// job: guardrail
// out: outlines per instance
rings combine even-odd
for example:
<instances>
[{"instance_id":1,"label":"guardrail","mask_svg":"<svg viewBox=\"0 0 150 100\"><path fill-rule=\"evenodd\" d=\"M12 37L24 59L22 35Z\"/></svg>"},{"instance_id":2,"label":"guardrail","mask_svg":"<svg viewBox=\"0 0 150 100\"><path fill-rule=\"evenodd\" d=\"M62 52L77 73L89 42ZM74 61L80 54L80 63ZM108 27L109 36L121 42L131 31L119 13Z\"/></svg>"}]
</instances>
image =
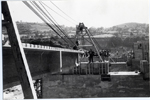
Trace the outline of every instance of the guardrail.
<instances>
[{"instance_id":1,"label":"guardrail","mask_svg":"<svg viewBox=\"0 0 150 100\"><path fill-rule=\"evenodd\" d=\"M56 47L46 46L41 45L37 45L26 43L22 43L23 48L32 49L38 49L45 50L56 51L69 52L80 53L84 53L84 51L78 50L69 49ZM2 45L5 47L12 47L9 45Z\"/></svg>"}]
</instances>

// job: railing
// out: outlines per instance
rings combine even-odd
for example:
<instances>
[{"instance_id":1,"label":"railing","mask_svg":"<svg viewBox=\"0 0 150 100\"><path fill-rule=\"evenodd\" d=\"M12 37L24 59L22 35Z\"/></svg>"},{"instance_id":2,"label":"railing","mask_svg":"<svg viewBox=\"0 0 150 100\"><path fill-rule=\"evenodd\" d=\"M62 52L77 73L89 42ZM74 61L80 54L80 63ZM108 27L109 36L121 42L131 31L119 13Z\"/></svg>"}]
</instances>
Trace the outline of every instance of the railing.
<instances>
[{"instance_id":1,"label":"railing","mask_svg":"<svg viewBox=\"0 0 150 100\"><path fill-rule=\"evenodd\" d=\"M84 51L78 50L69 49L56 47L46 46L41 45L37 45L26 43L22 43L23 48L32 49L38 49L45 50L56 51L69 52L80 53L84 53ZM4 45L4 47L12 47L9 45Z\"/></svg>"}]
</instances>

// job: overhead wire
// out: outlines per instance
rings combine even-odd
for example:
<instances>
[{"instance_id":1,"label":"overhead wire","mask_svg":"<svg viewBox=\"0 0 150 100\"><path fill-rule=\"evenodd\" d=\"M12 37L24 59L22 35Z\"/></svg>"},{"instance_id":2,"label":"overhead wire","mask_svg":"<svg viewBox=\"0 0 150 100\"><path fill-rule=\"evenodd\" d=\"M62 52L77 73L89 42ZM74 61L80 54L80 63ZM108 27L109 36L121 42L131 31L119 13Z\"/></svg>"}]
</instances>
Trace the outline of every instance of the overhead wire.
<instances>
[{"instance_id":1,"label":"overhead wire","mask_svg":"<svg viewBox=\"0 0 150 100\"><path fill-rule=\"evenodd\" d=\"M72 18L63 11L55 4L50 0L51 3L64 14L69 18L75 22L78 23L77 21Z\"/></svg>"}]
</instances>

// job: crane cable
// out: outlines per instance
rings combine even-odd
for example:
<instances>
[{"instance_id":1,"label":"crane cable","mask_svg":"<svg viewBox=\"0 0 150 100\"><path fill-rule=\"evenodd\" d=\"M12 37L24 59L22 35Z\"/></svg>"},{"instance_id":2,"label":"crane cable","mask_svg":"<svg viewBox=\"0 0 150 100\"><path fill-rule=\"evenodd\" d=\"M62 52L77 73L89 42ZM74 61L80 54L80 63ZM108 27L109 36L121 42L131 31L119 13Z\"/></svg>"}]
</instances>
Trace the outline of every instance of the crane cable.
<instances>
[{"instance_id":1,"label":"crane cable","mask_svg":"<svg viewBox=\"0 0 150 100\"><path fill-rule=\"evenodd\" d=\"M31 9L35 14L47 24L53 31L57 34L67 43L67 41L61 37L59 33L48 23L47 22L35 9L26 1L22 1L25 5Z\"/></svg>"},{"instance_id":2,"label":"crane cable","mask_svg":"<svg viewBox=\"0 0 150 100\"><path fill-rule=\"evenodd\" d=\"M57 25L58 24L55 20L43 5L41 2L39 2L46 11L52 17L52 19L45 13L47 16L52 22L59 29L60 32L62 32L67 37L68 40L71 41L72 44L74 45L73 41L69 39L69 37L65 34L65 32ZM54 19L52 20L52 19ZM54 21L53 21L54 20ZM55 22L54 21L55 21Z\"/></svg>"},{"instance_id":3,"label":"crane cable","mask_svg":"<svg viewBox=\"0 0 150 100\"><path fill-rule=\"evenodd\" d=\"M41 15L46 16L47 19L51 21L52 21L49 17L40 7L41 6L37 6L39 5L34 1L33 0L33 4L35 4L35 5L40 11L40 12L44 13ZM30 2L31 2L31 1L30 0Z\"/></svg>"},{"instance_id":4,"label":"crane cable","mask_svg":"<svg viewBox=\"0 0 150 100\"><path fill-rule=\"evenodd\" d=\"M45 17L45 16L38 8L33 2L30 1L30 2L46 19L49 19ZM63 39L63 37L50 25L54 29L53 31ZM66 43L69 43L66 40L64 40ZM48 23L48 22L47 23ZM55 31L54 30L55 30Z\"/></svg>"},{"instance_id":5,"label":"crane cable","mask_svg":"<svg viewBox=\"0 0 150 100\"><path fill-rule=\"evenodd\" d=\"M72 20L77 23L79 23L77 21L72 18L63 11L57 6L55 5L57 4L55 4L50 0L51 3L64 14Z\"/></svg>"},{"instance_id":6,"label":"crane cable","mask_svg":"<svg viewBox=\"0 0 150 100\"><path fill-rule=\"evenodd\" d=\"M67 21L73 24L74 25L76 25L76 23L70 21L55 11L47 5L46 4L42 2L45 6L54 12L58 15L63 18Z\"/></svg>"}]
</instances>

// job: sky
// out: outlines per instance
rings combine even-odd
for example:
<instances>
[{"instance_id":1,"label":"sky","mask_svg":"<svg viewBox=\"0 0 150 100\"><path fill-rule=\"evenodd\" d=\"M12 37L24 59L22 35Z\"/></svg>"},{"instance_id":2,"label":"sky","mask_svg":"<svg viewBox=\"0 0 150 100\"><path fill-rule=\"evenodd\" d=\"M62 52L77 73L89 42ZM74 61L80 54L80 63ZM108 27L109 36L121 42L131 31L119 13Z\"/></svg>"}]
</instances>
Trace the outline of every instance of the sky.
<instances>
[{"instance_id":1,"label":"sky","mask_svg":"<svg viewBox=\"0 0 150 100\"><path fill-rule=\"evenodd\" d=\"M64 13L63 13L52 4L49 0L43 2L48 5L51 9L48 8L46 8L49 12L54 18L57 22L58 24L68 26L72 26L74 27L80 23L78 22L82 22L88 27L111 27L115 25L132 22L143 23L149 23L149 0L51 0L52 2L64 12L68 15L67 17ZM16 21L31 22L40 22L38 23L44 22L39 18L21 1L9 1L9 6L11 10L13 17ZM54 12L51 10L52 8L55 12ZM63 16L63 18L59 16L59 15ZM72 18L71 20L68 16L69 16ZM55 13L56 11L58 14Z\"/></svg>"}]
</instances>

